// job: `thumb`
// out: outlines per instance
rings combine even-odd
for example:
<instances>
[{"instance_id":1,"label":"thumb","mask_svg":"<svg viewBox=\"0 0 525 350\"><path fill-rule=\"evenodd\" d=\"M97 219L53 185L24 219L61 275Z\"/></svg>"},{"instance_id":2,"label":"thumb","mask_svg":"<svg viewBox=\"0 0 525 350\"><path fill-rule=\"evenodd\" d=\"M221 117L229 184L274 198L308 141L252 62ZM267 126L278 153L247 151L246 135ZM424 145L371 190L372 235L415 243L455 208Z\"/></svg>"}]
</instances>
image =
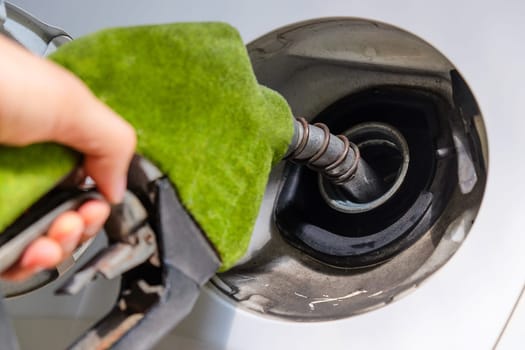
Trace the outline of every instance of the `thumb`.
<instances>
[{"instance_id":1,"label":"thumb","mask_svg":"<svg viewBox=\"0 0 525 350\"><path fill-rule=\"evenodd\" d=\"M86 174L92 177L101 193L112 203L117 203L121 201L125 193L128 168L136 146L136 136L133 128L104 104L92 97L87 97L81 113L77 112L76 117L66 116L56 123L53 139L77 150L84 154L84 169Z\"/></svg>"}]
</instances>

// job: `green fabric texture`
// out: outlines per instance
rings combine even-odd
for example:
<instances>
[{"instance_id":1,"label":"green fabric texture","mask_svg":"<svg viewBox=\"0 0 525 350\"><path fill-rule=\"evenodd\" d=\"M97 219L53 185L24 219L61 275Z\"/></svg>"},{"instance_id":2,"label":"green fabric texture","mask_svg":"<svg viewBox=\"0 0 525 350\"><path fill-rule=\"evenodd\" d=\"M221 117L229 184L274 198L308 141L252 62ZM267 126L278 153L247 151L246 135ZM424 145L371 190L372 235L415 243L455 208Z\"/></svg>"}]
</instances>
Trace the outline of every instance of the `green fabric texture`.
<instances>
[{"instance_id":1,"label":"green fabric texture","mask_svg":"<svg viewBox=\"0 0 525 350\"><path fill-rule=\"evenodd\" d=\"M78 162L78 156L72 151L60 146L48 143L49 144L38 144L20 148L0 146L0 233L19 216L34 202L48 191L62 178L73 169Z\"/></svg>"},{"instance_id":2,"label":"green fabric texture","mask_svg":"<svg viewBox=\"0 0 525 350\"><path fill-rule=\"evenodd\" d=\"M135 127L138 137L138 152L156 164L174 183L184 204L219 252L223 263L222 270L226 270L242 257L248 245L272 165L281 160L292 138L293 128L291 113L287 104L281 96L257 83L243 42L235 29L225 23L180 23L174 24L109 29L76 40L61 47L51 58L71 71L83 80L98 97L126 119ZM64 169L58 160L47 156L44 167L52 169ZM42 167L39 155L34 154L34 171L39 175ZM15 179L26 186L32 187L38 176L28 179ZM0 200L20 201L15 193Z\"/></svg>"}]
</instances>

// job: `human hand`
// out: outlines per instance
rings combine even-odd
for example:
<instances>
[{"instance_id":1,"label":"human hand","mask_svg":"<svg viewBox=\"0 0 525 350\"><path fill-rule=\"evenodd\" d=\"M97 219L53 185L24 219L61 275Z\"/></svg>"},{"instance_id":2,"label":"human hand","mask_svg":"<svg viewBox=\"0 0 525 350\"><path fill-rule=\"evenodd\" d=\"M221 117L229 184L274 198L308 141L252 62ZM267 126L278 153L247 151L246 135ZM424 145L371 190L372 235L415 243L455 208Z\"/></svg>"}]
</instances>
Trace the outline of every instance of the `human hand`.
<instances>
[{"instance_id":1,"label":"human hand","mask_svg":"<svg viewBox=\"0 0 525 350\"><path fill-rule=\"evenodd\" d=\"M15 146L25 146L33 143L51 141L68 146L84 154L84 170L96 183L99 190L108 201L92 200L84 204L77 210L64 213L53 222L46 236L40 237L29 245L18 262L0 277L11 280L22 280L42 269L54 267L70 255L77 246L97 233L109 215L110 209L108 202L117 203L121 201L125 192L128 167L136 145L136 137L133 128L108 107L98 100L80 80L64 69L45 59L35 56L8 39L0 35L0 73L2 77L0 81L0 144Z\"/></svg>"}]
</instances>

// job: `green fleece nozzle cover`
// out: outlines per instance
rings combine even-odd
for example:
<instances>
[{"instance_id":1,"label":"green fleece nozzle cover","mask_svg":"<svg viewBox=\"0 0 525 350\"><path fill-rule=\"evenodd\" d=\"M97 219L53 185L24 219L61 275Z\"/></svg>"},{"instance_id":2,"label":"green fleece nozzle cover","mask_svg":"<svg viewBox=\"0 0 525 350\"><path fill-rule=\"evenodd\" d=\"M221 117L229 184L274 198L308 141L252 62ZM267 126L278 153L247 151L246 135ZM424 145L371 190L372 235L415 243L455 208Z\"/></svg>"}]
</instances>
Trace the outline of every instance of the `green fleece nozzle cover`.
<instances>
[{"instance_id":1,"label":"green fleece nozzle cover","mask_svg":"<svg viewBox=\"0 0 525 350\"><path fill-rule=\"evenodd\" d=\"M243 42L235 29L225 23L179 23L175 24L109 29L76 40L61 47L50 58L70 70L84 81L96 95L135 127L138 137L138 152L157 165L171 180L177 189L183 203L219 252L223 263L222 270L226 270L242 257L248 245L272 165L281 160L289 145L294 131L289 106L281 96L257 83ZM17 149L8 147L0 147L0 231L50 188L76 164L73 153L55 145L46 144Z\"/></svg>"}]
</instances>

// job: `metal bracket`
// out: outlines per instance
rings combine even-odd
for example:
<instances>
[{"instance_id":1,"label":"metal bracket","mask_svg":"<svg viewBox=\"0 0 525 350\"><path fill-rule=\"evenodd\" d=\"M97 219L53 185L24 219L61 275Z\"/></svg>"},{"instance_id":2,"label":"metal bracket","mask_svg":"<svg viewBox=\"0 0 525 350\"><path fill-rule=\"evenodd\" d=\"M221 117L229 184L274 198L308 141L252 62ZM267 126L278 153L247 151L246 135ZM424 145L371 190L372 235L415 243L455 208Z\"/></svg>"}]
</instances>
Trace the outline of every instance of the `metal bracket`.
<instances>
[{"instance_id":1,"label":"metal bracket","mask_svg":"<svg viewBox=\"0 0 525 350\"><path fill-rule=\"evenodd\" d=\"M8 2L0 0L0 32L16 41L29 50L38 55L45 56L51 53L64 43L73 40L66 32L59 28L48 25L40 21L33 16L14 5Z\"/></svg>"}]
</instances>

